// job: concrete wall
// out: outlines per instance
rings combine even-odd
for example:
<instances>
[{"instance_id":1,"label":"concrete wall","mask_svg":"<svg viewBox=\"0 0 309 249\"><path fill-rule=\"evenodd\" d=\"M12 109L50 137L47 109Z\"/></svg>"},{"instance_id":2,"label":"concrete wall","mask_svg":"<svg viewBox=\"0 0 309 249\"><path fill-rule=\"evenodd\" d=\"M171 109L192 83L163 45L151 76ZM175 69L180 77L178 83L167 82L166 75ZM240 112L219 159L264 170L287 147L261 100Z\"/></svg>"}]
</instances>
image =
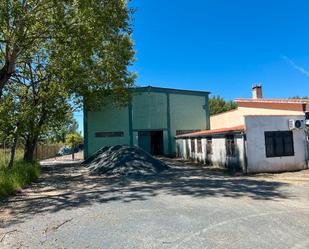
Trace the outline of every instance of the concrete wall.
<instances>
[{"instance_id":1,"label":"concrete wall","mask_svg":"<svg viewBox=\"0 0 309 249\"><path fill-rule=\"evenodd\" d=\"M238 109L230 111L229 111L219 114L210 116L210 127L211 129L215 129L231 127L239 126L244 124L244 122L242 114Z\"/></svg>"},{"instance_id":2,"label":"concrete wall","mask_svg":"<svg viewBox=\"0 0 309 249\"><path fill-rule=\"evenodd\" d=\"M265 108L243 107L239 107L235 110L234 110L215 115L210 116L210 125L211 129L215 129L231 127L237 126L246 124L245 123L244 118L244 116L253 115L304 115L304 111L293 110L271 109Z\"/></svg>"},{"instance_id":3,"label":"concrete wall","mask_svg":"<svg viewBox=\"0 0 309 249\"><path fill-rule=\"evenodd\" d=\"M131 105L118 109L110 105L105 106L102 111L94 112L85 111L84 114L85 157L89 156L101 147L118 144L129 144L138 145L138 131L153 130L163 130L164 146L164 154L175 154L175 138L177 130L204 130L210 127L209 119L208 104L208 93L203 92L181 91L171 89L151 88L144 91L134 92ZM111 138L101 137L95 137L95 132L114 132L119 131L124 132L124 136Z\"/></svg>"},{"instance_id":4,"label":"concrete wall","mask_svg":"<svg viewBox=\"0 0 309 249\"><path fill-rule=\"evenodd\" d=\"M294 130L293 132L294 150L295 154L294 156L274 157L266 158L265 139L264 131L285 131L289 130L288 125L288 119L302 119L304 116L291 116L251 116L245 117L246 132L247 140L246 145L248 165L248 173L267 172L274 172L298 170L305 169L306 167L307 151L306 138L304 130Z\"/></svg>"},{"instance_id":5,"label":"concrete wall","mask_svg":"<svg viewBox=\"0 0 309 249\"><path fill-rule=\"evenodd\" d=\"M189 159L207 164L219 166L232 169L239 169L245 172L245 165L244 142L242 134L234 134L236 153L235 157L227 156L226 149L226 141L225 134L220 135L214 135L212 138L212 154L207 155L207 139L202 137L202 153L197 152L197 138L191 138L177 139L176 142L178 153L178 158ZM191 140L194 140L195 144L195 150L193 153L191 150Z\"/></svg>"}]
</instances>

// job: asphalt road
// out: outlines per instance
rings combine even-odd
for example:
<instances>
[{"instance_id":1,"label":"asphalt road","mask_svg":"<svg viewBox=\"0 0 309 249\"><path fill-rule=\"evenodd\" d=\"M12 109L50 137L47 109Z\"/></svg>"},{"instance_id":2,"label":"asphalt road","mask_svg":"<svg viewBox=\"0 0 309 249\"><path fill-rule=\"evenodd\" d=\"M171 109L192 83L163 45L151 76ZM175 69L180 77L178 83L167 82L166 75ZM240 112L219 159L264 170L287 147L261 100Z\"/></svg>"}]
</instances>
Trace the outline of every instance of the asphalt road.
<instances>
[{"instance_id":1,"label":"asphalt road","mask_svg":"<svg viewBox=\"0 0 309 249\"><path fill-rule=\"evenodd\" d=\"M309 248L309 181L286 181L256 177L231 176L219 171L202 169L179 162L170 161L174 168L154 179L134 180L88 176L85 169L77 165L60 165L44 166L44 173L39 181L24 191L0 204L0 248L143 248L272 248Z\"/></svg>"}]
</instances>

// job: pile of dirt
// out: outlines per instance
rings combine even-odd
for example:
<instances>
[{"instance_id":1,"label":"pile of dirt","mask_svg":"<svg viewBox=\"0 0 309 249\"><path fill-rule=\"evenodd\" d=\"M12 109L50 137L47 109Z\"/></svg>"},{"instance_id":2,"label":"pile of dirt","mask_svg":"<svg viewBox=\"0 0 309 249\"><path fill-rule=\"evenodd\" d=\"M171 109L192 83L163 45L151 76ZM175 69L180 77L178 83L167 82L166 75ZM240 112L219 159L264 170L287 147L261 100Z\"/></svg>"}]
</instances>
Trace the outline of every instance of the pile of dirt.
<instances>
[{"instance_id":1,"label":"pile of dirt","mask_svg":"<svg viewBox=\"0 0 309 249\"><path fill-rule=\"evenodd\" d=\"M98 175L102 174L109 175L137 176L146 175L151 175L159 173L164 170L169 168L165 163L153 157L148 153L138 147L125 145L118 145L114 146L108 147L103 147L83 162L84 165L89 168L90 173L93 175Z\"/></svg>"}]
</instances>

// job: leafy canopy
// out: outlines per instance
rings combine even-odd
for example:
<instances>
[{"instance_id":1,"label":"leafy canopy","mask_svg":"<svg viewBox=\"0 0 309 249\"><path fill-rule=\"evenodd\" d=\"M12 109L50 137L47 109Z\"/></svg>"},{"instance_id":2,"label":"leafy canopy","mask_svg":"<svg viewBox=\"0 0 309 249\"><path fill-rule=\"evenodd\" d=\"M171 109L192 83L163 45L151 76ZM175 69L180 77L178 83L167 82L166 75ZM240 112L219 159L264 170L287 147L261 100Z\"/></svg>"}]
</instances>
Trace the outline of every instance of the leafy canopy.
<instances>
[{"instance_id":1,"label":"leafy canopy","mask_svg":"<svg viewBox=\"0 0 309 249\"><path fill-rule=\"evenodd\" d=\"M47 50L47 59L52 66L49 71L58 76L68 93L73 97L76 104L81 104L81 96L85 97L87 107L96 107L104 96L112 94L121 103L126 102L129 97L126 88L134 85L134 74L128 71L128 67L133 61L134 52L131 37L131 18L132 10L128 8L126 0L67 0L63 1L51 0L40 1L36 0L8 0L0 2L0 98L1 98L4 86L10 83L9 79L16 73L16 68L28 57L34 54L39 50Z\"/></svg>"},{"instance_id":2,"label":"leafy canopy","mask_svg":"<svg viewBox=\"0 0 309 249\"><path fill-rule=\"evenodd\" d=\"M237 104L233 101L227 101L222 98L223 97L218 96L214 96L209 99L209 105L210 115L213 115L221 113L227 111L232 110L237 108Z\"/></svg>"}]
</instances>

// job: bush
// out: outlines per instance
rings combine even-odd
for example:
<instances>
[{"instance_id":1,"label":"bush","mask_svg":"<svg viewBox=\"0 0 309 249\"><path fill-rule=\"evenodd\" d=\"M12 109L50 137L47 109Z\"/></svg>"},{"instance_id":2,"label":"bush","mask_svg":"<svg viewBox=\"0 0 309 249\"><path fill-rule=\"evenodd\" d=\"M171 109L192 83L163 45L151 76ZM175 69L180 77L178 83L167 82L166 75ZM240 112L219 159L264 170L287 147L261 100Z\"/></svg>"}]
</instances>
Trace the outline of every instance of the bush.
<instances>
[{"instance_id":1,"label":"bush","mask_svg":"<svg viewBox=\"0 0 309 249\"><path fill-rule=\"evenodd\" d=\"M21 189L32 182L34 180L40 175L40 165L37 163L32 164L30 163L26 163L22 161L16 161L18 162L14 162L14 166L12 168L8 168L4 166L0 166L0 199L9 195Z\"/></svg>"}]
</instances>

